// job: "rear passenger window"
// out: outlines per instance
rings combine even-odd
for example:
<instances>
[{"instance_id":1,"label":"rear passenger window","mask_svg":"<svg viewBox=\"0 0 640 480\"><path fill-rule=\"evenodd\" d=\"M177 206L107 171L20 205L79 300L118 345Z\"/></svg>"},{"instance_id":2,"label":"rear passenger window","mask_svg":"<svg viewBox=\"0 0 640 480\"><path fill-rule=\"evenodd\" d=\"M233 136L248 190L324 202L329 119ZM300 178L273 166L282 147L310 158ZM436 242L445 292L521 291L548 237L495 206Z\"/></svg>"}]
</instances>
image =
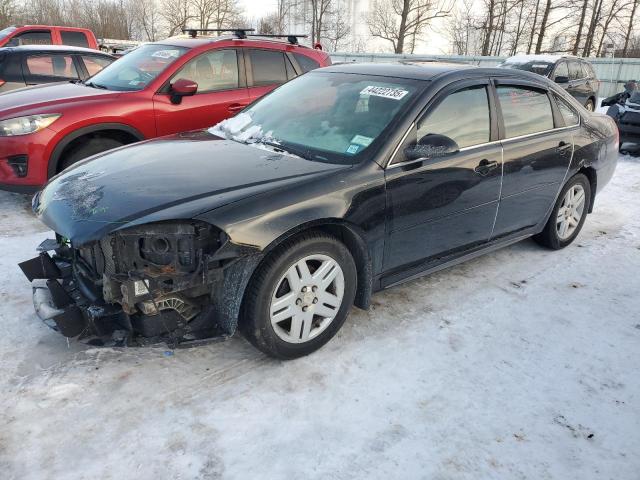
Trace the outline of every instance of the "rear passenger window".
<instances>
[{"instance_id":1,"label":"rear passenger window","mask_svg":"<svg viewBox=\"0 0 640 480\"><path fill-rule=\"evenodd\" d=\"M554 97L564 120L566 126L574 126L579 124L579 120L580 118L577 112L566 102L559 97L554 94Z\"/></svg>"},{"instance_id":2,"label":"rear passenger window","mask_svg":"<svg viewBox=\"0 0 640 480\"><path fill-rule=\"evenodd\" d=\"M569 76L570 80L576 80L584 78L584 76L580 63L574 61L570 61L572 62L569 62Z\"/></svg>"},{"instance_id":3,"label":"rear passenger window","mask_svg":"<svg viewBox=\"0 0 640 480\"><path fill-rule=\"evenodd\" d=\"M320 67L320 63L316 61L305 55L297 53L293 53L294 57L300 66L303 72L305 73Z\"/></svg>"},{"instance_id":4,"label":"rear passenger window","mask_svg":"<svg viewBox=\"0 0 640 480\"><path fill-rule=\"evenodd\" d=\"M17 35L11 39L8 46L33 45L47 45L52 44L52 39L50 31L35 31L31 32L27 32Z\"/></svg>"},{"instance_id":5,"label":"rear passenger window","mask_svg":"<svg viewBox=\"0 0 640 480\"><path fill-rule=\"evenodd\" d=\"M550 130L554 128L553 116L551 106L548 95L542 91L526 87L498 86L497 91L505 127L505 137L510 138Z\"/></svg>"},{"instance_id":6,"label":"rear passenger window","mask_svg":"<svg viewBox=\"0 0 640 480\"><path fill-rule=\"evenodd\" d=\"M437 134L444 135L452 139L462 148L489 142L490 138L490 118L487 91L485 86L462 89L449 95L431 111L418 123L417 134L417 140L429 134Z\"/></svg>"},{"instance_id":7,"label":"rear passenger window","mask_svg":"<svg viewBox=\"0 0 640 480\"><path fill-rule=\"evenodd\" d=\"M71 31L61 30L60 32L62 43L65 45L75 46L82 47L90 47L86 36L84 32Z\"/></svg>"},{"instance_id":8,"label":"rear passenger window","mask_svg":"<svg viewBox=\"0 0 640 480\"><path fill-rule=\"evenodd\" d=\"M90 77L94 75L114 61L109 58L105 57L93 56L81 56L82 60Z\"/></svg>"},{"instance_id":9,"label":"rear passenger window","mask_svg":"<svg viewBox=\"0 0 640 480\"><path fill-rule=\"evenodd\" d=\"M41 76L67 78L79 78L71 55L57 55L47 55L29 56L26 60L27 73L33 76Z\"/></svg>"},{"instance_id":10,"label":"rear passenger window","mask_svg":"<svg viewBox=\"0 0 640 480\"><path fill-rule=\"evenodd\" d=\"M285 83L287 79L285 60L283 53L278 51L260 50L256 50L250 49L249 54L253 76L253 82L254 86Z\"/></svg>"}]
</instances>

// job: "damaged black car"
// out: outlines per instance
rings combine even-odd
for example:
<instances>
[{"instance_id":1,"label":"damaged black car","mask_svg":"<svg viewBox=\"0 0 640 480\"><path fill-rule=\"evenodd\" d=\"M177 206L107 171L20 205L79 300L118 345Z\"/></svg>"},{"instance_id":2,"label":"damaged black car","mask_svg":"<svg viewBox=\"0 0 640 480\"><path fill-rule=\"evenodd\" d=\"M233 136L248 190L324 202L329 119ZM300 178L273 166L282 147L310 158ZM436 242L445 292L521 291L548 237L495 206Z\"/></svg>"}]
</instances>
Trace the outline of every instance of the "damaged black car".
<instances>
[{"instance_id":1,"label":"damaged black car","mask_svg":"<svg viewBox=\"0 0 640 480\"><path fill-rule=\"evenodd\" d=\"M33 199L33 210L56 236L40 245L38 256L19 265L32 284L36 313L47 325L68 337L96 345L196 345L232 335L238 328L259 349L278 358L294 358L314 352L338 333L352 306L368 309L372 293L532 236L551 250L563 248L576 239L600 189L609 181L615 169L618 145L615 124L609 117L589 112L549 80L526 72L443 64L415 65L341 65L317 70L285 84L234 117L207 130L184 133L127 146L83 160L52 179Z\"/></svg>"}]
</instances>

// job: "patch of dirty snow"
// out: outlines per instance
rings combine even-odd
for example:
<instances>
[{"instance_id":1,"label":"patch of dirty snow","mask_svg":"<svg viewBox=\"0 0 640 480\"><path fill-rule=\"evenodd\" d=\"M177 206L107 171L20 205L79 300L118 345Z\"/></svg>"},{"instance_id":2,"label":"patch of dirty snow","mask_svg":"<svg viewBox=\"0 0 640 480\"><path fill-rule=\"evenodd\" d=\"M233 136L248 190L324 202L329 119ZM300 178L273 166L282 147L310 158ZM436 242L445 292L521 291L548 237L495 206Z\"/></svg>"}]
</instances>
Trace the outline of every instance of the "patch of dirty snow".
<instances>
[{"instance_id":1,"label":"patch of dirty snow","mask_svg":"<svg viewBox=\"0 0 640 480\"><path fill-rule=\"evenodd\" d=\"M614 179L596 199L595 209L575 243L562 251L549 251L527 241L375 295L370 312L354 309L338 336L313 356L284 363L263 356L239 336L225 342L187 350L145 349L90 349L66 340L40 323L33 313L29 285L15 264L34 255L34 247L48 235L15 197L0 192L0 365L0 469L2 480L57 479L295 479L558 479L634 479L640 470L640 276L640 162L622 156Z\"/></svg>"}]
</instances>

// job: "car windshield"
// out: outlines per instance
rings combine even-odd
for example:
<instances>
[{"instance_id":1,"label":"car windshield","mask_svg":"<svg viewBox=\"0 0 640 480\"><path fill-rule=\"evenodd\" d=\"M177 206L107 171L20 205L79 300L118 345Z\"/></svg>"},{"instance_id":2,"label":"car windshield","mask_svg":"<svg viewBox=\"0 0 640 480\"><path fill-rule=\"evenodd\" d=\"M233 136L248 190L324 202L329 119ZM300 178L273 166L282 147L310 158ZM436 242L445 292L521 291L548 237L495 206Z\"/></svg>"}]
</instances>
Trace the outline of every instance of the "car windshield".
<instances>
[{"instance_id":1,"label":"car windshield","mask_svg":"<svg viewBox=\"0 0 640 480\"><path fill-rule=\"evenodd\" d=\"M8 27L1 30L0 31L0 39L6 38L8 36L12 33L18 29L15 27Z\"/></svg>"},{"instance_id":2,"label":"car windshield","mask_svg":"<svg viewBox=\"0 0 640 480\"><path fill-rule=\"evenodd\" d=\"M535 73L540 75L547 76L551 73L554 63L542 61L534 61L518 62L511 61L498 65L502 68L508 68L522 70Z\"/></svg>"},{"instance_id":3,"label":"car windshield","mask_svg":"<svg viewBox=\"0 0 640 480\"><path fill-rule=\"evenodd\" d=\"M295 79L272 92L235 117L222 122L209 129L213 134L240 142L280 150L315 161L343 164L355 164L363 160L370 152L375 151L422 88L427 84L423 81L386 77L324 72L311 72Z\"/></svg>"},{"instance_id":4,"label":"car windshield","mask_svg":"<svg viewBox=\"0 0 640 480\"><path fill-rule=\"evenodd\" d=\"M84 83L89 86L111 90L124 91L135 91L142 90L164 70L186 52L187 48L169 45L153 44L147 44L139 47L105 68Z\"/></svg>"}]
</instances>

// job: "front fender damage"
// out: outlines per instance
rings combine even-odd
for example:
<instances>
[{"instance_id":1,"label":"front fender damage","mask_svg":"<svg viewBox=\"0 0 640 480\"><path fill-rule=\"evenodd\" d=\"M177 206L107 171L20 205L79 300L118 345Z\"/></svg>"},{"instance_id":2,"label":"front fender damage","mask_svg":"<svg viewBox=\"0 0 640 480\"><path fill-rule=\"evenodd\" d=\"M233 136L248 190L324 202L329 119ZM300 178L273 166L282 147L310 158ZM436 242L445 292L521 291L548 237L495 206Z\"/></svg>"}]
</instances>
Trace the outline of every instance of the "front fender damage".
<instances>
[{"instance_id":1,"label":"front fender damage","mask_svg":"<svg viewBox=\"0 0 640 480\"><path fill-rule=\"evenodd\" d=\"M165 222L113 232L99 241L76 248L61 237L43 242L38 256L19 265L23 272L32 283L34 306L37 314L47 325L65 336L93 345L111 346L165 344L173 347L194 345L231 336L236 330L245 289L262 256L256 248L234 244L222 231L201 221Z\"/></svg>"}]
</instances>

